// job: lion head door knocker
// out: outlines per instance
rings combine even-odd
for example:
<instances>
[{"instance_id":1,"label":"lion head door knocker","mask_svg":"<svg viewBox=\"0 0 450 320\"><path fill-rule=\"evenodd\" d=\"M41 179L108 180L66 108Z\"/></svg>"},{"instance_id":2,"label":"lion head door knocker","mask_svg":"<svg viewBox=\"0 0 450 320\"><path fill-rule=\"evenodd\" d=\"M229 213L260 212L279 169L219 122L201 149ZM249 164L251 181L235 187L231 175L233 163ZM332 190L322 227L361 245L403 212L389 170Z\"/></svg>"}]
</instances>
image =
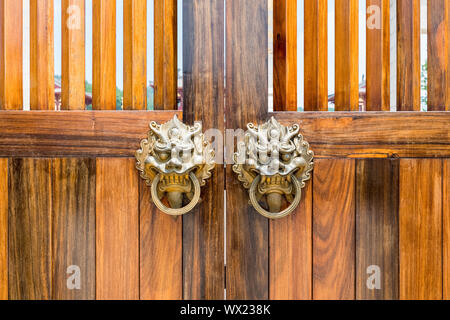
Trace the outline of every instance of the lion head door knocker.
<instances>
[{"instance_id":1,"label":"lion head door knocker","mask_svg":"<svg viewBox=\"0 0 450 320\"><path fill-rule=\"evenodd\" d=\"M199 122L191 126L183 124L176 116L168 122L161 125L151 121L148 138L141 141L141 149L136 152L137 166L141 176L151 188L151 197L156 206L163 212L170 215L182 215L192 210L200 199L200 187L205 185L207 179L211 177L211 171L215 166L214 151L211 145L205 138L202 132L202 126ZM170 207L165 206L162 201L165 197Z\"/></svg>"},{"instance_id":2,"label":"lion head door knocker","mask_svg":"<svg viewBox=\"0 0 450 320\"><path fill-rule=\"evenodd\" d=\"M305 186L305 182L310 178L310 174L313 168L313 152L309 149L309 145L299 133L300 128L297 124L287 127L280 124L272 117L269 121L259 126L248 124L244 142L240 142L237 147L238 152L234 154L234 159L233 171L238 174L238 178L249 191L250 202L261 215L273 219L285 217L295 210L301 199L301 189ZM269 212L261 206L259 202L265 202ZM288 208L280 211L284 202Z\"/></svg>"}]
</instances>

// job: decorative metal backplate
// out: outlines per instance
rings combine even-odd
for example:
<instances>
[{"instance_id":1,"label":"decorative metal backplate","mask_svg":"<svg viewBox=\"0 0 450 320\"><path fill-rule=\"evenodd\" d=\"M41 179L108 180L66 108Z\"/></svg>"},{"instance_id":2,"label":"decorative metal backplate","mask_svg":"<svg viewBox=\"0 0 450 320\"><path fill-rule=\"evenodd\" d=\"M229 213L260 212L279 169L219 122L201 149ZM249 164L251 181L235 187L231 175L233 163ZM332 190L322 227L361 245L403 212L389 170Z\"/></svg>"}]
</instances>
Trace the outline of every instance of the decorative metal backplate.
<instances>
[{"instance_id":1,"label":"decorative metal backplate","mask_svg":"<svg viewBox=\"0 0 450 320\"><path fill-rule=\"evenodd\" d=\"M309 145L300 133L300 127L296 124L286 127L279 123L272 117L269 121L259 126L248 123L244 142L239 142L234 158L233 170L245 188L249 189L250 202L259 213L269 218L281 218L291 213L300 202L301 194L301 189L305 186L305 182L310 179L310 175L313 168L313 152L309 149ZM283 204L283 196L290 204L285 210L280 211ZM269 211L262 208L259 202L265 202L268 207Z\"/></svg>"}]
</instances>

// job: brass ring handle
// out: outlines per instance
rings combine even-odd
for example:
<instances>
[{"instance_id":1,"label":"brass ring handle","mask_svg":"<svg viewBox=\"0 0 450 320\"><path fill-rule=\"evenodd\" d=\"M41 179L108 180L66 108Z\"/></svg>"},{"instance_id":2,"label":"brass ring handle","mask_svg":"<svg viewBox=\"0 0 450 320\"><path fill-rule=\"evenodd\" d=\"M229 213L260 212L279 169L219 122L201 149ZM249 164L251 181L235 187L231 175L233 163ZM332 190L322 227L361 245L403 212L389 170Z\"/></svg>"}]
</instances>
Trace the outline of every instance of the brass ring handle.
<instances>
[{"instance_id":1,"label":"brass ring handle","mask_svg":"<svg viewBox=\"0 0 450 320\"><path fill-rule=\"evenodd\" d=\"M259 213L267 218L271 219L275 219L282 218L288 215L294 211L299 204L301 199L301 185L297 178L293 175L290 175L295 188L295 197L293 201L289 206L289 207L282 211L277 213L272 213L268 211L261 207L257 200L256 195L256 190L258 185L261 180L261 176L259 174L253 181L249 191L249 195L251 203L258 213Z\"/></svg>"},{"instance_id":2,"label":"brass ring handle","mask_svg":"<svg viewBox=\"0 0 450 320\"><path fill-rule=\"evenodd\" d=\"M192 199L189 204L184 207L176 209L166 207L157 196L157 189L160 179L160 174L157 174L155 178L153 179L151 187L151 196L153 201L157 208L168 215L177 216L185 214L192 210L197 204L200 198L201 190L199 181L194 173L190 171L189 175L194 187L194 195Z\"/></svg>"}]
</instances>

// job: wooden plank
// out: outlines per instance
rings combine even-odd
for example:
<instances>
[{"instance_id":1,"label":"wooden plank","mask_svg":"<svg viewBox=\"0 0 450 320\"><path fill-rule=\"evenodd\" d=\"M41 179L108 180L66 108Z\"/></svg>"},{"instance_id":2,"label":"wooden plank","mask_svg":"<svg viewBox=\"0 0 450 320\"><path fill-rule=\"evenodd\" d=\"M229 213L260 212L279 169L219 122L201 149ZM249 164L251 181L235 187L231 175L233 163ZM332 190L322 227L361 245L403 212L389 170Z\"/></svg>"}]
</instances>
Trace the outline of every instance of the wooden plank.
<instances>
[{"instance_id":1,"label":"wooden plank","mask_svg":"<svg viewBox=\"0 0 450 320\"><path fill-rule=\"evenodd\" d=\"M0 159L0 300L8 300L8 159Z\"/></svg>"},{"instance_id":2,"label":"wooden plank","mask_svg":"<svg viewBox=\"0 0 450 320\"><path fill-rule=\"evenodd\" d=\"M140 191L140 291L140 299L147 300L181 300L183 296L183 285L182 236L182 218L169 216L159 211L151 202L151 197L150 186L149 188L141 178L139 185Z\"/></svg>"},{"instance_id":3,"label":"wooden plank","mask_svg":"<svg viewBox=\"0 0 450 320\"><path fill-rule=\"evenodd\" d=\"M443 162L443 203L443 266L443 299L450 300L450 159L444 159Z\"/></svg>"},{"instance_id":4,"label":"wooden plank","mask_svg":"<svg viewBox=\"0 0 450 320\"><path fill-rule=\"evenodd\" d=\"M425 300L430 299L442 299L442 194L442 159L400 159L400 185L399 189L400 195L399 221L400 273L400 299L406 300L413 299Z\"/></svg>"},{"instance_id":5,"label":"wooden plank","mask_svg":"<svg viewBox=\"0 0 450 320\"><path fill-rule=\"evenodd\" d=\"M399 195L398 191L399 173L399 160L382 159L357 160L356 187L356 298L362 300L398 300L398 271L399 267L398 254L398 209ZM380 281L376 282L377 276Z\"/></svg>"},{"instance_id":6,"label":"wooden plank","mask_svg":"<svg viewBox=\"0 0 450 320\"><path fill-rule=\"evenodd\" d=\"M195 121L202 121L204 131L215 128L222 134L224 127L224 28L224 2L219 0L207 1L195 0L184 2L183 13L183 55L184 92L183 117L185 122L191 124ZM202 189L202 202L190 213L183 217L183 271L184 299L192 300L201 299L211 299L220 300L224 298L224 195L223 144L220 136L215 136L216 158L217 165L210 178Z\"/></svg>"},{"instance_id":7,"label":"wooden plank","mask_svg":"<svg viewBox=\"0 0 450 320\"><path fill-rule=\"evenodd\" d=\"M30 106L31 110L55 110L54 63L54 32L53 34L54 24L53 18L54 13L53 0L30 0Z\"/></svg>"},{"instance_id":8,"label":"wooden plank","mask_svg":"<svg viewBox=\"0 0 450 320\"><path fill-rule=\"evenodd\" d=\"M147 110L147 0L124 0L124 85L123 110Z\"/></svg>"},{"instance_id":9,"label":"wooden plank","mask_svg":"<svg viewBox=\"0 0 450 320\"><path fill-rule=\"evenodd\" d=\"M346 300L355 298L355 160L341 160L321 159L315 161L313 189L313 299L331 299Z\"/></svg>"},{"instance_id":10,"label":"wooden plank","mask_svg":"<svg viewBox=\"0 0 450 320\"><path fill-rule=\"evenodd\" d=\"M301 203L294 213L287 217L282 219L270 221L270 237L269 260L270 264L269 271L269 287L270 291L269 300L308 300L312 299L312 198L312 182L307 182L306 186L302 191L303 194Z\"/></svg>"},{"instance_id":11,"label":"wooden plank","mask_svg":"<svg viewBox=\"0 0 450 320\"><path fill-rule=\"evenodd\" d=\"M248 122L261 122L267 120L268 106L268 82L268 54L267 50L268 6L267 0L248 1L244 0L227 1L226 10L226 108L227 129L245 128ZM227 265L227 299L268 299L268 221L254 210L248 203L247 192L236 178L229 165L227 171Z\"/></svg>"},{"instance_id":12,"label":"wooden plank","mask_svg":"<svg viewBox=\"0 0 450 320\"><path fill-rule=\"evenodd\" d=\"M420 89L421 81L420 50L420 0L398 0L397 3L397 111L420 111Z\"/></svg>"},{"instance_id":13,"label":"wooden plank","mask_svg":"<svg viewBox=\"0 0 450 320\"><path fill-rule=\"evenodd\" d=\"M46 300L52 298L52 288L51 229L51 160L45 159L15 159L10 160L9 172L9 300Z\"/></svg>"},{"instance_id":14,"label":"wooden plank","mask_svg":"<svg viewBox=\"0 0 450 320\"><path fill-rule=\"evenodd\" d=\"M95 176L96 172L95 159L87 159L72 158L68 159L53 159L52 184L53 188L52 197L52 251L53 277L52 300L95 300ZM67 283L69 277L78 273L79 279L79 287L68 288ZM78 270L70 269L74 265ZM76 285L76 281L72 281L72 285Z\"/></svg>"},{"instance_id":15,"label":"wooden plank","mask_svg":"<svg viewBox=\"0 0 450 320\"><path fill-rule=\"evenodd\" d=\"M366 111L390 111L390 0L369 0L366 2L367 10L366 39L366 61L367 82Z\"/></svg>"},{"instance_id":16,"label":"wooden plank","mask_svg":"<svg viewBox=\"0 0 450 320\"><path fill-rule=\"evenodd\" d=\"M155 54L154 67L155 79L154 106L155 110L170 110L177 109L177 31L177 0L157 0L154 4L154 15L155 27L154 32Z\"/></svg>"},{"instance_id":17,"label":"wooden plank","mask_svg":"<svg viewBox=\"0 0 450 320\"><path fill-rule=\"evenodd\" d=\"M96 299L101 300L118 300L139 299L139 210L138 203L139 199L138 178L134 159L98 158L96 164L97 168L96 173Z\"/></svg>"},{"instance_id":18,"label":"wooden plank","mask_svg":"<svg viewBox=\"0 0 450 320\"><path fill-rule=\"evenodd\" d=\"M328 111L328 44L327 40L328 34L328 27L327 23L328 17L328 10L327 1L317 0L305 0L304 15L304 27L305 29L304 38L304 111Z\"/></svg>"},{"instance_id":19,"label":"wooden plank","mask_svg":"<svg viewBox=\"0 0 450 320\"><path fill-rule=\"evenodd\" d=\"M93 31L93 82L92 87L93 103L92 107L96 110L116 110L116 19L116 1L104 0L97 0L93 2Z\"/></svg>"},{"instance_id":20,"label":"wooden plank","mask_svg":"<svg viewBox=\"0 0 450 320\"><path fill-rule=\"evenodd\" d=\"M359 111L359 73L358 37L359 21L358 0L336 0L335 5L335 97L335 111Z\"/></svg>"},{"instance_id":21,"label":"wooden plank","mask_svg":"<svg viewBox=\"0 0 450 320\"><path fill-rule=\"evenodd\" d=\"M85 0L63 0L61 5L62 7L62 67L61 92L61 110L85 110Z\"/></svg>"},{"instance_id":22,"label":"wooden plank","mask_svg":"<svg viewBox=\"0 0 450 320\"><path fill-rule=\"evenodd\" d=\"M428 81L427 85L428 91L428 111L439 111L450 110L450 77L449 73L450 53L449 41L450 31L449 15L450 13L450 3L446 0L428 0L428 20L427 36L428 44Z\"/></svg>"},{"instance_id":23,"label":"wooden plank","mask_svg":"<svg viewBox=\"0 0 450 320\"><path fill-rule=\"evenodd\" d=\"M274 70L273 74L274 98L274 111L297 111L297 0L280 0L273 3L273 24Z\"/></svg>"},{"instance_id":24,"label":"wooden plank","mask_svg":"<svg viewBox=\"0 0 450 320\"><path fill-rule=\"evenodd\" d=\"M23 38L23 1L0 0L0 110L21 110L23 106L23 83L22 78L23 50L23 46L22 42Z\"/></svg>"}]
</instances>

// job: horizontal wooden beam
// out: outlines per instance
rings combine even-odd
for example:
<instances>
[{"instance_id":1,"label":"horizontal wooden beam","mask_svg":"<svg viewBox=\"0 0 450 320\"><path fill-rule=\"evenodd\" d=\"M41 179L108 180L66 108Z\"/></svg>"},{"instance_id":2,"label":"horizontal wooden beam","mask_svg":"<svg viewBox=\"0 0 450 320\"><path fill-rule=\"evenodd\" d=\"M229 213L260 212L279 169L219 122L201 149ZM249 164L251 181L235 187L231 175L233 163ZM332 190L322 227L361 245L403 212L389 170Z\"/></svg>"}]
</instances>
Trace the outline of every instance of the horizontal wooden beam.
<instances>
[{"instance_id":1,"label":"horizontal wooden beam","mask_svg":"<svg viewBox=\"0 0 450 320\"><path fill-rule=\"evenodd\" d=\"M133 157L141 139L145 137L151 121L164 122L170 120L176 113L181 120L181 112L173 111L34 111L27 112L19 111L0 111L0 157L69 157L74 156L97 157ZM284 124L300 123L301 131L317 158L376 158L421 157L439 158L450 157L450 112L428 112L424 113L406 112L373 112L369 113L347 112L326 113L308 112L280 112L271 114Z\"/></svg>"}]
</instances>

